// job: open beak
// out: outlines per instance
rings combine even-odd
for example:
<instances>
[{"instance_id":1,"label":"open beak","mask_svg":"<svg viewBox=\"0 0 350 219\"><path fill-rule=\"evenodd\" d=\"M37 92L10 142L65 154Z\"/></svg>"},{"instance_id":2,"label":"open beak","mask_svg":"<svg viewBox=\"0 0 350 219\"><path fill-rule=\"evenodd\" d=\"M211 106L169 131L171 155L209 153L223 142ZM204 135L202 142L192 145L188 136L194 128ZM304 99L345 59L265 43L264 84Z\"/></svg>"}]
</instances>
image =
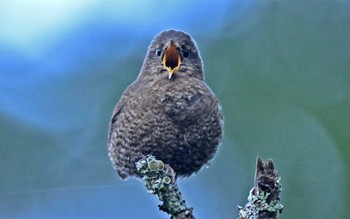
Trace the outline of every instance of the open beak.
<instances>
[{"instance_id":1,"label":"open beak","mask_svg":"<svg viewBox=\"0 0 350 219\"><path fill-rule=\"evenodd\" d=\"M181 57L175 45L172 40L171 40L169 45L164 55L163 59L163 63L164 67L168 70L169 76L169 81L171 78L173 73L178 70L179 67L181 63Z\"/></svg>"}]
</instances>

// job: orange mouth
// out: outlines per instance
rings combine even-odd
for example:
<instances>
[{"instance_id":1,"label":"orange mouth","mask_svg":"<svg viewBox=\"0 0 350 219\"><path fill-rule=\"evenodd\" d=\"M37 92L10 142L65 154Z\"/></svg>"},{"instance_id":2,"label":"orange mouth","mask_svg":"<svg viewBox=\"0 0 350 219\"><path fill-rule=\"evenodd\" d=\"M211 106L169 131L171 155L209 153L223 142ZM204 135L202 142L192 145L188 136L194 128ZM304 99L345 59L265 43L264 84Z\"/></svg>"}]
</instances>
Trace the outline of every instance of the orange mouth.
<instances>
[{"instance_id":1,"label":"orange mouth","mask_svg":"<svg viewBox=\"0 0 350 219\"><path fill-rule=\"evenodd\" d=\"M170 44L165 53L163 59L163 63L164 67L168 70L169 74L169 79L171 79L173 73L178 70L179 67L181 63L181 57L175 45L171 39Z\"/></svg>"}]
</instances>

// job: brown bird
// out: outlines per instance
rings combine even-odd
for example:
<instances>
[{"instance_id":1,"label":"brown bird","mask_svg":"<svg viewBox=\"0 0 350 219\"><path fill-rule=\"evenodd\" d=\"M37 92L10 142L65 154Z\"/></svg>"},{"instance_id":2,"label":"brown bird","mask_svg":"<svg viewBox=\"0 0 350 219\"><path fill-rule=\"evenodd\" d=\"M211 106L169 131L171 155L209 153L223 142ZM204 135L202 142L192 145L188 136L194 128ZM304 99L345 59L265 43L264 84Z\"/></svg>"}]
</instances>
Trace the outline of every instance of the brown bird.
<instances>
[{"instance_id":1,"label":"brown bird","mask_svg":"<svg viewBox=\"0 0 350 219\"><path fill-rule=\"evenodd\" d=\"M135 162L142 157L150 154L170 165L179 177L186 177L198 171L212 159L222 139L223 127L223 118L220 105L214 94L205 82L202 61L197 47L190 35L180 31L170 30L159 33L151 43L140 73L136 80L126 89L115 108L110 122L108 152L111 160L120 177L124 179L129 176L139 176L136 167Z\"/></svg>"}]
</instances>

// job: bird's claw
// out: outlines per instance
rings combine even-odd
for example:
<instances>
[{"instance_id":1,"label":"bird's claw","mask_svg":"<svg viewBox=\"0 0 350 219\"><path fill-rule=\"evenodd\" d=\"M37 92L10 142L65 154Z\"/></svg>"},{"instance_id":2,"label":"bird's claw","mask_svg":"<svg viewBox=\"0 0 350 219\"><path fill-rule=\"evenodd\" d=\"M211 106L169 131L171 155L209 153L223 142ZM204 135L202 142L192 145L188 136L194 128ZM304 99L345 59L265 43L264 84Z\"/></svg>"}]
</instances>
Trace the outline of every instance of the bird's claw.
<instances>
[{"instance_id":1,"label":"bird's claw","mask_svg":"<svg viewBox=\"0 0 350 219\"><path fill-rule=\"evenodd\" d=\"M176 173L169 164L165 164L165 175L167 175L171 177L173 185L174 184L176 184Z\"/></svg>"}]
</instances>

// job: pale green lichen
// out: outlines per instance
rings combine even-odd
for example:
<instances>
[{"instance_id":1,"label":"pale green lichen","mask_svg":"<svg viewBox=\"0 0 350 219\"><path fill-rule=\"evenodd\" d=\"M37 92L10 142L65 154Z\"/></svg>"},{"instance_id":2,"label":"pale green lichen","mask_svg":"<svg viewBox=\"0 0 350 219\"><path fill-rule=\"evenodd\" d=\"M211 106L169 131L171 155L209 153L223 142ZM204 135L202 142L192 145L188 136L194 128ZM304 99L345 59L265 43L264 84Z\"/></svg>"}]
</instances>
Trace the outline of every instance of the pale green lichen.
<instances>
[{"instance_id":1,"label":"pale green lichen","mask_svg":"<svg viewBox=\"0 0 350 219\"><path fill-rule=\"evenodd\" d=\"M156 163L156 168L159 170L163 170L164 168L164 163L160 160L159 159Z\"/></svg>"},{"instance_id":2,"label":"pale green lichen","mask_svg":"<svg viewBox=\"0 0 350 219\"><path fill-rule=\"evenodd\" d=\"M172 181L175 179L174 172L166 169L165 165L161 160L157 160L154 156L149 155L145 158L135 163L136 164L137 169L141 175L146 187L147 191L158 196L159 200L163 202L163 204L159 206L160 210L164 211L174 216L178 214L188 212L192 213L192 209L187 207L184 200L181 195L181 193L178 189L176 183Z\"/></svg>"},{"instance_id":3,"label":"pale green lichen","mask_svg":"<svg viewBox=\"0 0 350 219\"><path fill-rule=\"evenodd\" d=\"M259 213L265 211L278 214L279 213L280 213L283 208L283 205L279 203L279 200L268 203L267 200L271 193L267 193L261 190L260 189L257 193L254 189L252 189L248 198L248 202L244 208L239 206L238 207L240 218L247 218L252 219L259 218Z\"/></svg>"},{"instance_id":4,"label":"pale green lichen","mask_svg":"<svg viewBox=\"0 0 350 219\"><path fill-rule=\"evenodd\" d=\"M166 176L163 178L163 182L166 184L170 184L171 182L171 178L167 176Z\"/></svg>"}]
</instances>

